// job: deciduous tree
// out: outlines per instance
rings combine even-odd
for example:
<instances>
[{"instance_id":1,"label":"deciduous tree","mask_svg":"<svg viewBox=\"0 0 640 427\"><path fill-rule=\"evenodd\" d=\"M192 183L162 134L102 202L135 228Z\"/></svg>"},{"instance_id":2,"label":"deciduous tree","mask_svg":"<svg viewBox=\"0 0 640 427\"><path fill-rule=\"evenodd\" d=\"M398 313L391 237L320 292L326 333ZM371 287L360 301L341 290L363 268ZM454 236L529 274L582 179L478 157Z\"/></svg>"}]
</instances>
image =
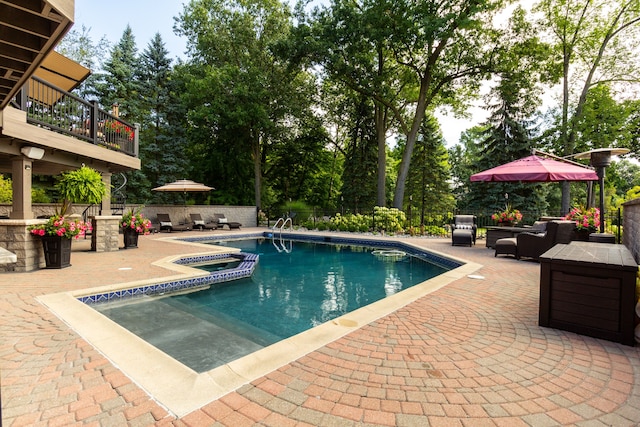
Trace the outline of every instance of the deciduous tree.
<instances>
[{"instance_id":1,"label":"deciduous tree","mask_svg":"<svg viewBox=\"0 0 640 427\"><path fill-rule=\"evenodd\" d=\"M640 0L624 0L615 2L587 0L541 0L535 10L542 14L538 27L555 45L555 55L553 59L561 68L561 89L559 139L559 148L564 156L575 154L578 132L577 126L582 119L587 98L591 89L600 84L607 83L621 88L636 84L640 79L640 69L637 59L637 53L640 48L640 38L638 32L640 21ZM563 186L562 199L562 211L568 213L571 198L569 182L565 182Z\"/></svg>"}]
</instances>

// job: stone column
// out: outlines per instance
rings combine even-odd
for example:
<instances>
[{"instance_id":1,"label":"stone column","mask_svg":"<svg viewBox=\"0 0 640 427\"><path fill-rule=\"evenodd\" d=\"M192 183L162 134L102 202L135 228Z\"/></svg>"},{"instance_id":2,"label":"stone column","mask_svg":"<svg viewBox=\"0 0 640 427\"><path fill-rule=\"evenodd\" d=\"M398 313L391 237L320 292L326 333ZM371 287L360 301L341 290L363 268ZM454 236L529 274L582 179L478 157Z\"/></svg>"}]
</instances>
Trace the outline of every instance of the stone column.
<instances>
[{"instance_id":1,"label":"stone column","mask_svg":"<svg viewBox=\"0 0 640 427\"><path fill-rule=\"evenodd\" d=\"M32 236L27 230L29 225L40 224L45 220L16 220L10 219L0 221L0 246L11 254L15 255L15 263L10 259L4 263L0 263L0 272L26 272L36 270L44 266L44 261L42 245L40 238Z\"/></svg>"},{"instance_id":2,"label":"stone column","mask_svg":"<svg viewBox=\"0 0 640 427\"><path fill-rule=\"evenodd\" d=\"M92 227L92 237L91 250L98 252L109 252L119 250L119 237L121 216L99 216L91 217Z\"/></svg>"}]
</instances>

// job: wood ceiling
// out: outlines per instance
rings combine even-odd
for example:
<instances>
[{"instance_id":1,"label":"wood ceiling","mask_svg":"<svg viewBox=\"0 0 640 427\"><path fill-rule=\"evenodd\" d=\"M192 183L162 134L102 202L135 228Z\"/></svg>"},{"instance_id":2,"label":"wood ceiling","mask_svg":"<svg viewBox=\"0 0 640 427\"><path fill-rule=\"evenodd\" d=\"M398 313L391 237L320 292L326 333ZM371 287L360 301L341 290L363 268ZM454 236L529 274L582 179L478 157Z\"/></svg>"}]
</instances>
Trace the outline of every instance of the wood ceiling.
<instances>
[{"instance_id":1,"label":"wood ceiling","mask_svg":"<svg viewBox=\"0 0 640 427\"><path fill-rule=\"evenodd\" d=\"M25 84L46 56L60 40L72 25L74 17L74 0L0 0L0 110L4 108L21 87Z\"/></svg>"}]
</instances>

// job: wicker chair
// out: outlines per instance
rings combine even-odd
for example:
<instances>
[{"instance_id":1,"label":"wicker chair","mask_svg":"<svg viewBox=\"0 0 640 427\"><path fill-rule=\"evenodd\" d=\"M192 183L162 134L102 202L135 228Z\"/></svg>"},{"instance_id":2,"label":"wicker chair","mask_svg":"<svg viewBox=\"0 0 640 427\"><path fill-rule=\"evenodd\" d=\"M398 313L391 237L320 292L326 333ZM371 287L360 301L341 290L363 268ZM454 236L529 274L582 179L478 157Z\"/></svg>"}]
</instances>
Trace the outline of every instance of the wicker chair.
<instances>
[{"instance_id":1,"label":"wicker chair","mask_svg":"<svg viewBox=\"0 0 640 427\"><path fill-rule=\"evenodd\" d=\"M538 260L539 256L557 244L561 243L566 244L570 242L575 224L571 221L554 221L547 222L546 233L533 233L527 232L518 234L517 239L517 249L516 258L529 257Z\"/></svg>"}]
</instances>

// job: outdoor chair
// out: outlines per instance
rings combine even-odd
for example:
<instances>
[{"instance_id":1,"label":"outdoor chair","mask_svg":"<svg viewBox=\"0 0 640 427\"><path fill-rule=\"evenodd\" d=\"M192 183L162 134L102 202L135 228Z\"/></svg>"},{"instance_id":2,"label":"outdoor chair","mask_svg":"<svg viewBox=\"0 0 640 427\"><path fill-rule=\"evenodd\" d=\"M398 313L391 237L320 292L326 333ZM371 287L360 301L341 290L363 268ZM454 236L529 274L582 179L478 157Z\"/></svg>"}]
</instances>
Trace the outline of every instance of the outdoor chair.
<instances>
[{"instance_id":1,"label":"outdoor chair","mask_svg":"<svg viewBox=\"0 0 640 427\"><path fill-rule=\"evenodd\" d=\"M452 245L466 245L470 246L475 245L476 241L477 226L476 223L476 216L472 215L456 215L454 218L454 222L451 226L452 230Z\"/></svg>"},{"instance_id":2,"label":"outdoor chair","mask_svg":"<svg viewBox=\"0 0 640 427\"><path fill-rule=\"evenodd\" d=\"M190 230L190 226L183 224L174 224L171 220L169 214L158 213L157 217L160 224L160 231L165 231L169 232L176 231L186 231Z\"/></svg>"},{"instance_id":3,"label":"outdoor chair","mask_svg":"<svg viewBox=\"0 0 640 427\"><path fill-rule=\"evenodd\" d=\"M214 221L217 221L217 223L220 228L224 228L225 225L229 227L230 231L232 229L239 229L242 225L241 223L228 221L224 214L216 214L218 213L214 214Z\"/></svg>"},{"instance_id":4,"label":"outdoor chair","mask_svg":"<svg viewBox=\"0 0 640 427\"><path fill-rule=\"evenodd\" d=\"M216 230L218 227L217 223L213 222L206 222L202 217L200 213L191 213L190 215L193 229L198 229L202 231L205 230Z\"/></svg>"},{"instance_id":5,"label":"outdoor chair","mask_svg":"<svg viewBox=\"0 0 640 427\"><path fill-rule=\"evenodd\" d=\"M539 232L542 226L538 223L534 224L533 230L518 234L517 237L511 238L500 239L496 242L495 251L496 249L495 257L499 254L511 255L515 255L516 259L527 258L538 260L541 255L557 244L566 244L571 242L572 237L575 224L571 221L558 221L555 220L546 222L546 228L543 232Z\"/></svg>"}]
</instances>

